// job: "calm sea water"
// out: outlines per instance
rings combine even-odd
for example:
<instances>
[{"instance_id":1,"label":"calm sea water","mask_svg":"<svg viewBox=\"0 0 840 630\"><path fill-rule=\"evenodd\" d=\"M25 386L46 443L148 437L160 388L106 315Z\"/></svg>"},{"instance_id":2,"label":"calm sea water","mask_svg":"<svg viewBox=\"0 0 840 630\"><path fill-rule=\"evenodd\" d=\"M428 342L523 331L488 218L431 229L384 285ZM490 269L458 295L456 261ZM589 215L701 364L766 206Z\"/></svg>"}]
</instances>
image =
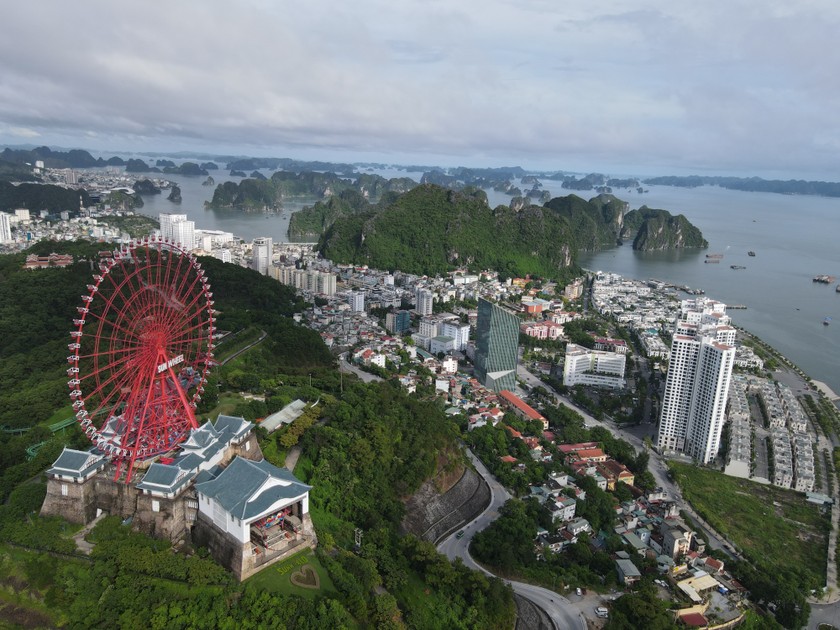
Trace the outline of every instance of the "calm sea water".
<instances>
[{"instance_id":1,"label":"calm sea water","mask_svg":"<svg viewBox=\"0 0 840 630\"><path fill-rule=\"evenodd\" d=\"M706 295L729 304L744 304L748 309L730 311L733 321L771 344L811 376L826 383L840 394L840 293L835 292L836 282L828 285L811 282L814 275L835 275L840 283L840 199L732 191L715 187L684 189L668 187L650 187L647 194L624 193L623 197L635 208L643 204L683 214L702 231L710 246L706 250L654 253L635 252L630 245L581 257L580 264L588 269L608 271L639 279L653 278L706 290ZM705 253L721 253L724 257L719 264L704 264ZM822 325L825 317L833 317L833 325ZM746 266L744 270L731 270L732 264ZM756 253L756 257L748 257L750 249Z\"/></svg>"},{"instance_id":2,"label":"calm sea water","mask_svg":"<svg viewBox=\"0 0 840 630\"><path fill-rule=\"evenodd\" d=\"M211 209L205 208L204 203L212 198L216 186L203 186L206 177L189 177L174 175L157 175L178 183L181 190L182 204L174 204L166 199L169 193L165 190L162 195L144 196L144 207L139 211L143 214L157 218L159 213L177 213L186 214L190 220L195 221L197 228L227 231L246 240L251 240L258 237L272 237L276 243L289 241L288 234L289 219L292 213L304 207L313 205L318 199L299 199L285 202L282 212L260 212L246 213L238 211ZM412 173L394 169L374 171L386 178L410 177L418 181L423 173ZM229 181L239 182L242 178L229 176L229 170L210 171L216 185ZM265 169L259 171L270 178L273 171ZM374 173L370 169L365 173Z\"/></svg>"},{"instance_id":3,"label":"calm sea water","mask_svg":"<svg viewBox=\"0 0 840 630\"><path fill-rule=\"evenodd\" d=\"M732 304L743 304L749 308L730 312L734 321L771 344L811 375L840 393L840 297L834 286L815 283L810 279L818 274L840 275L840 199L741 192L712 187L689 189L651 186L646 193L614 191L634 208L644 205L683 214L700 229L710 244L709 249L650 253L634 252L629 244L606 251L582 256L580 262L585 268L613 272L636 279L652 278L706 290L706 296ZM286 242L290 214L315 200L290 201L281 213L246 213L206 209L203 203L212 197L214 186L202 186L203 177L167 176L180 184L183 201L179 206L166 200L166 194L145 198L144 214L154 216L162 212L185 212L200 228L229 231L247 240L269 235L277 242ZM554 196L568 194L557 181L543 180L543 184ZM487 193L491 205L508 203L511 197L491 190ZM421 174L394 170L374 171L386 177L409 176L418 180ZM705 253L721 253L724 257L719 264L704 264ZM233 179L222 170L211 173L217 184ZM825 317L833 317L833 325L823 326ZM747 267L742 270L731 270L733 264ZM755 258L747 255L749 250L757 252ZM592 193L577 193L588 199Z\"/></svg>"}]
</instances>

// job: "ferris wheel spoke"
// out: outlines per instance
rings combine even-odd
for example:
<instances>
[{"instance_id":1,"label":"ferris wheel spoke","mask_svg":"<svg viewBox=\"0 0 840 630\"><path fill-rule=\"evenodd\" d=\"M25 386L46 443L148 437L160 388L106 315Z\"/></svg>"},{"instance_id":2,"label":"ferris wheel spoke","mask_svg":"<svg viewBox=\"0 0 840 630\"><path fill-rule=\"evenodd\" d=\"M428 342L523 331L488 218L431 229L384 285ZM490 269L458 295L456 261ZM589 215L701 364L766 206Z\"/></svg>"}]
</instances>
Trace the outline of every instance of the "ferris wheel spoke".
<instances>
[{"instance_id":1,"label":"ferris wheel spoke","mask_svg":"<svg viewBox=\"0 0 840 630\"><path fill-rule=\"evenodd\" d=\"M101 275L95 276L96 284L81 310L88 321L81 324L70 349L75 351L70 360L77 369L78 389L87 412L82 418L94 419L104 414L99 433L95 428L89 433L103 443L110 456L119 462L129 480L136 461L164 452L184 439L189 428L197 425L193 410L201 384L206 381L208 365L199 363L212 346L212 340L206 330L212 329L212 310L206 280L194 258L178 245L156 242L150 244L134 243L122 246L111 261L103 263ZM186 373L177 366L181 363L193 369ZM179 356L183 357L173 365L171 361Z\"/></svg>"},{"instance_id":2,"label":"ferris wheel spoke","mask_svg":"<svg viewBox=\"0 0 840 630\"><path fill-rule=\"evenodd\" d=\"M98 384L85 394L85 398L93 398L100 395L106 388L111 387L111 394L121 391L121 387L114 387L117 383L130 382L130 375L131 367L130 362L126 361L116 369L107 371L103 370L97 370L90 374L81 376L80 383L84 384L86 380L94 378ZM100 383L100 379L94 377L104 374L105 378Z\"/></svg>"},{"instance_id":3,"label":"ferris wheel spoke","mask_svg":"<svg viewBox=\"0 0 840 630\"><path fill-rule=\"evenodd\" d=\"M93 311L89 311L88 315L93 317L102 323L103 326L106 325L118 330L125 335L127 339L140 341L139 339L133 331L119 323L105 318L100 314Z\"/></svg>"},{"instance_id":4,"label":"ferris wheel spoke","mask_svg":"<svg viewBox=\"0 0 840 630\"><path fill-rule=\"evenodd\" d=\"M176 343L189 343L197 340L196 336L193 333L207 326L207 322L201 321L182 329L181 332L171 338L171 342Z\"/></svg>"}]
</instances>

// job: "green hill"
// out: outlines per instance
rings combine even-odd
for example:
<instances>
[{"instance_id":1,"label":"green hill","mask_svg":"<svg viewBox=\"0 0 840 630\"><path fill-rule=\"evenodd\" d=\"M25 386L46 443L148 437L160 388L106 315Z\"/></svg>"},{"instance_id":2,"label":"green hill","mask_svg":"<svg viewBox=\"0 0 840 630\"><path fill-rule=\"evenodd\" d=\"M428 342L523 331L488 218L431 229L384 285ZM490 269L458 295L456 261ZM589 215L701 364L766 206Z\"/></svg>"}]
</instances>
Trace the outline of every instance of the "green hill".
<instances>
[{"instance_id":1,"label":"green hill","mask_svg":"<svg viewBox=\"0 0 840 630\"><path fill-rule=\"evenodd\" d=\"M284 199L296 198L322 200L336 196L347 190L357 191L364 199L373 201L390 192L405 192L417 184L409 178L397 178L389 180L377 175L365 174L352 178L343 177L330 172L305 171L301 172L277 171L268 179L247 178L239 182L226 182L217 186L211 201L206 203L207 207L219 209L238 209L243 210L268 208L279 209L282 205ZM306 232L301 227L294 227L296 231Z\"/></svg>"},{"instance_id":2,"label":"green hill","mask_svg":"<svg viewBox=\"0 0 840 630\"><path fill-rule=\"evenodd\" d=\"M637 210L633 210L625 216L623 233L628 238L633 238L633 246L635 250L647 251L691 247L707 247L708 243L703 237L699 229L692 225L684 215L673 215L666 210L654 209L643 206Z\"/></svg>"},{"instance_id":3,"label":"green hill","mask_svg":"<svg viewBox=\"0 0 840 630\"><path fill-rule=\"evenodd\" d=\"M78 211L80 204L80 199L85 206L90 204L88 193L83 190L66 189L60 186L48 184L25 183L14 185L8 182L0 181L0 210L10 211L17 208L27 208L33 211L45 210L56 212L64 210L73 211Z\"/></svg>"},{"instance_id":4,"label":"green hill","mask_svg":"<svg viewBox=\"0 0 840 630\"><path fill-rule=\"evenodd\" d=\"M552 199L543 206L529 205L515 210L503 205L490 209L484 191L468 188L458 192L430 184L425 184L397 197L387 195L375 206L351 200L330 201L301 211L292 227L303 226L309 234L322 229L318 248L324 256L337 262L363 264L382 269L396 269L417 274L440 274L464 265L476 269L496 269L504 275L532 275L561 278L577 272L575 261L578 252L598 250L614 246L619 239L642 234L637 249L706 246L701 233L682 216L674 217L664 210L626 212L627 204L611 195L602 194L587 201L574 195Z\"/></svg>"}]
</instances>

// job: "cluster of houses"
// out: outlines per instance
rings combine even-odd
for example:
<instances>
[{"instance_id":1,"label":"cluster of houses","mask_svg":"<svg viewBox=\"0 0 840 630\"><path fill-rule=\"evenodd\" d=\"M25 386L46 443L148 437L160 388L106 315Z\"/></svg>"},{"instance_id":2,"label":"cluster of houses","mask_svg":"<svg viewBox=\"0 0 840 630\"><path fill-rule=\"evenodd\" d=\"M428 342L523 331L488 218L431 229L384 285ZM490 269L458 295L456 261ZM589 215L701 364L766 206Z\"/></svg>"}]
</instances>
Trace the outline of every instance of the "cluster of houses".
<instances>
[{"instance_id":1,"label":"cluster of houses","mask_svg":"<svg viewBox=\"0 0 840 630\"><path fill-rule=\"evenodd\" d=\"M738 604L746 589L725 571L725 563L705 554L705 542L694 533L678 515L678 507L660 488L645 494L633 487L634 499L615 505L616 523L613 532L621 538L625 548L612 554L618 581L625 586L632 586L642 578L640 558L655 560L659 578L655 580L658 585L678 593L689 605L675 612L676 619L687 625L700 621L705 628L709 623L704 614L712 608L716 617L725 622L736 622L743 614ZM548 507L556 527L551 531L542 528L536 533L535 550L539 557L549 553L561 553L569 546L584 539L595 550L605 550L610 532L594 531L587 520L576 515L577 503L586 500L586 493L577 486L569 475L553 473L544 485L531 487L531 493ZM558 449L575 457L601 459L596 446L587 443L575 445L560 445Z\"/></svg>"},{"instance_id":2,"label":"cluster of houses","mask_svg":"<svg viewBox=\"0 0 840 630\"><path fill-rule=\"evenodd\" d=\"M558 445L557 450L563 455L565 464L572 469L575 475L592 477L602 490L614 491L617 483L621 482L631 486L635 483L635 475L622 464L612 459L599 447L597 442L586 442L582 443Z\"/></svg>"},{"instance_id":3,"label":"cluster of houses","mask_svg":"<svg viewBox=\"0 0 840 630\"><path fill-rule=\"evenodd\" d=\"M750 464L754 459L752 452L752 432L756 433L757 439L769 438L772 449L772 473L767 480L774 485L803 492L813 492L815 484L815 468L813 439L809 429L807 416L792 390L785 385L751 375L733 375L730 386L727 416L730 428L730 436L727 463L725 470L727 474L745 478L754 473ZM747 395L755 395L760 402L768 424L769 432L754 423Z\"/></svg>"},{"instance_id":4,"label":"cluster of houses","mask_svg":"<svg viewBox=\"0 0 840 630\"><path fill-rule=\"evenodd\" d=\"M653 280L643 282L624 278L618 274L597 272L592 285L592 307L602 315L611 316L637 333L649 357L669 360L670 349L660 336L660 332L675 319L679 310L679 302L676 298L676 291L668 290L663 283Z\"/></svg>"}]
</instances>

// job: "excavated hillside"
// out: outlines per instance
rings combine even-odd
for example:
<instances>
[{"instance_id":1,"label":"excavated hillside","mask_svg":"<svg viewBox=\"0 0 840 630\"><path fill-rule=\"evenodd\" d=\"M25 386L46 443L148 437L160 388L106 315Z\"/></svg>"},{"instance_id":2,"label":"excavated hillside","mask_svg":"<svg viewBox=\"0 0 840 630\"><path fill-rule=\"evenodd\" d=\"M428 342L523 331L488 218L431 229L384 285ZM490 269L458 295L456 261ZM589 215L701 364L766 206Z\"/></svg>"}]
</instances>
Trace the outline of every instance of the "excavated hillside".
<instances>
[{"instance_id":1,"label":"excavated hillside","mask_svg":"<svg viewBox=\"0 0 840 630\"><path fill-rule=\"evenodd\" d=\"M435 543L473 519L485 509L490 502L491 496L489 486L475 471L464 464L462 454L442 453L438 460L438 473L423 483L417 491L405 501L406 512L401 524L401 530L428 541Z\"/></svg>"}]
</instances>

